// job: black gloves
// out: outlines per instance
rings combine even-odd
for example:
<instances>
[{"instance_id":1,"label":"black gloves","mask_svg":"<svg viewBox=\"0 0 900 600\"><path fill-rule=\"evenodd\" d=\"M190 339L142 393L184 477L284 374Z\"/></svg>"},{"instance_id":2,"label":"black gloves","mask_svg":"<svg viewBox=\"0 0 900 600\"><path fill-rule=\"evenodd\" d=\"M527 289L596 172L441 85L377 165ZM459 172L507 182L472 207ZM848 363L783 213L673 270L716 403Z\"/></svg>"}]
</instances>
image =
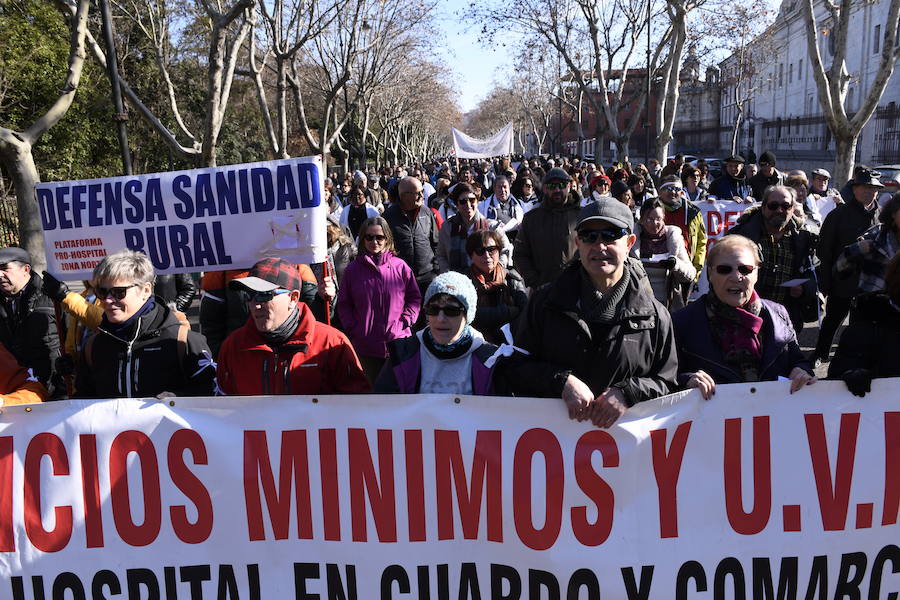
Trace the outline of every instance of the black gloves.
<instances>
[{"instance_id":1,"label":"black gloves","mask_svg":"<svg viewBox=\"0 0 900 600\"><path fill-rule=\"evenodd\" d=\"M676 262L676 258L671 256L659 262L661 265L670 270L675 268Z\"/></svg>"},{"instance_id":2,"label":"black gloves","mask_svg":"<svg viewBox=\"0 0 900 600\"><path fill-rule=\"evenodd\" d=\"M64 283L58 280L46 271L42 271L43 282L42 289L42 293L57 302L62 302L65 298L69 290L68 286Z\"/></svg>"},{"instance_id":3,"label":"black gloves","mask_svg":"<svg viewBox=\"0 0 900 600\"><path fill-rule=\"evenodd\" d=\"M845 382L849 391L853 394L860 397L864 397L866 393L871 392L871 384L873 377L872 371L867 369L855 369L847 371L843 374L842 378Z\"/></svg>"}]
</instances>

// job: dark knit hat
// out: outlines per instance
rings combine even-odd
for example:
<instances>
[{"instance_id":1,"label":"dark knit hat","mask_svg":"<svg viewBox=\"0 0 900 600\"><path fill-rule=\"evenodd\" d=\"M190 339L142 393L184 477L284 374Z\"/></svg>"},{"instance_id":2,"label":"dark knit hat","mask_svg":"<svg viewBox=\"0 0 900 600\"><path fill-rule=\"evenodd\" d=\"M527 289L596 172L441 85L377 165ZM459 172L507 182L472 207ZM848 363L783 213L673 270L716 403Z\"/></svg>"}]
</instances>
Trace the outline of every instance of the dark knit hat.
<instances>
[{"instance_id":1,"label":"dark knit hat","mask_svg":"<svg viewBox=\"0 0 900 600\"><path fill-rule=\"evenodd\" d=\"M758 161L759 164L767 163L768 164L774 166L776 165L776 156L770 151L764 151L761 155Z\"/></svg>"}]
</instances>

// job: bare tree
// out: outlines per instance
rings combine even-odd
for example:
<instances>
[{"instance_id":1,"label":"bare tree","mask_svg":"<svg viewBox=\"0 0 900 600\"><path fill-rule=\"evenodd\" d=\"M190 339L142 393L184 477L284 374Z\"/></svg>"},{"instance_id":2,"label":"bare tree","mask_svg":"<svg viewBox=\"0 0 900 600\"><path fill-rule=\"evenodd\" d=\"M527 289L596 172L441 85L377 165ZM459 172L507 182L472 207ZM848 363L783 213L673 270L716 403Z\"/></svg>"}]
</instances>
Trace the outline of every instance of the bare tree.
<instances>
[{"instance_id":1,"label":"bare tree","mask_svg":"<svg viewBox=\"0 0 900 600\"><path fill-rule=\"evenodd\" d=\"M32 256L34 269L40 270L46 266L43 245L43 234L39 209L35 195L35 187L40 180L31 149L45 133L62 119L72 104L81 76L85 58L85 42L90 2L86 0L79 0L70 23L70 48L67 73L59 96L52 106L23 132L0 127L0 160L12 180L16 193L19 222L20 245Z\"/></svg>"},{"instance_id":2,"label":"bare tree","mask_svg":"<svg viewBox=\"0 0 900 600\"><path fill-rule=\"evenodd\" d=\"M821 28L815 12L814 0L803 0L803 7L807 40L807 49L814 79L817 86L819 101L829 128L835 140L836 154L833 176L836 183L842 185L850 178L860 133L873 114L892 74L900 51L896 44L900 6L900 0L890 0L886 18L883 23L884 37L877 71L871 85L852 118L848 114L845 106L849 84L852 77L846 66L848 32L854 11L859 9L859 4L850 0L831 1L823 0L822 4L825 14ZM819 39L824 39L833 51L831 66L826 70L820 51Z\"/></svg>"}]
</instances>

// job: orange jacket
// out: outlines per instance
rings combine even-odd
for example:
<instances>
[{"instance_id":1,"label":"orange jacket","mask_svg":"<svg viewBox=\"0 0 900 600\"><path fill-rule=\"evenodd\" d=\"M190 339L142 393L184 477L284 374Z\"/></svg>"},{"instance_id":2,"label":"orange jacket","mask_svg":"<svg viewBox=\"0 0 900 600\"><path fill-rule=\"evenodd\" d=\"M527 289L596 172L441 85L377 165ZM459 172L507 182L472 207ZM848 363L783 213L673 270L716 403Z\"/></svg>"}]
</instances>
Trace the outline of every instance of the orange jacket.
<instances>
[{"instance_id":1,"label":"orange jacket","mask_svg":"<svg viewBox=\"0 0 900 600\"><path fill-rule=\"evenodd\" d=\"M16 360L10 352L0 343L0 399L4 405L39 403L48 399L49 395L45 387L24 368Z\"/></svg>"}]
</instances>

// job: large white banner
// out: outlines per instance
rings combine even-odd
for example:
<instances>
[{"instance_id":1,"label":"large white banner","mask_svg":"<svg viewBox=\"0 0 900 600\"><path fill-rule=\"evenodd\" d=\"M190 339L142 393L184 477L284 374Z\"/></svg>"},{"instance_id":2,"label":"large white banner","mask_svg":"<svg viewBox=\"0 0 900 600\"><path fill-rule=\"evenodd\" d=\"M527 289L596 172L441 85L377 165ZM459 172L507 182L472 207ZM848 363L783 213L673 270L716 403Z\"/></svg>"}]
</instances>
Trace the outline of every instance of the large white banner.
<instances>
[{"instance_id":1,"label":"large white banner","mask_svg":"<svg viewBox=\"0 0 900 600\"><path fill-rule=\"evenodd\" d=\"M104 256L126 248L146 252L158 274L248 268L264 257L275 256L301 263L323 262L327 252L325 207L321 156L191 170L91 180L44 183L37 185L37 198L41 211L48 271L67 280L90 278L92 270Z\"/></svg>"},{"instance_id":2,"label":"large white banner","mask_svg":"<svg viewBox=\"0 0 900 600\"><path fill-rule=\"evenodd\" d=\"M454 128L452 130L455 155L460 158L489 158L511 154L513 150L513 125L510 121L507 125L486 139L476 139Z\"/></svg>"},{"instance_id":3,"label":"large white banner","mask_svg":"<svg viewBox=\"0 0 900 600\"><path fill-rule=\"evenodd\" d=\"M887 598L900 589L897 516L900 508L900 380L877 380L864 400L848 394L842 382L822 382L789 396L787 381L722 387L708 403L695 393L639 404L608 431L568 420L561 400L438 396L383 396L74 401L4 408L0 420L0 598L13 600L103 598L391 599L480 599Z\"/></svg>"}]
</instances>

